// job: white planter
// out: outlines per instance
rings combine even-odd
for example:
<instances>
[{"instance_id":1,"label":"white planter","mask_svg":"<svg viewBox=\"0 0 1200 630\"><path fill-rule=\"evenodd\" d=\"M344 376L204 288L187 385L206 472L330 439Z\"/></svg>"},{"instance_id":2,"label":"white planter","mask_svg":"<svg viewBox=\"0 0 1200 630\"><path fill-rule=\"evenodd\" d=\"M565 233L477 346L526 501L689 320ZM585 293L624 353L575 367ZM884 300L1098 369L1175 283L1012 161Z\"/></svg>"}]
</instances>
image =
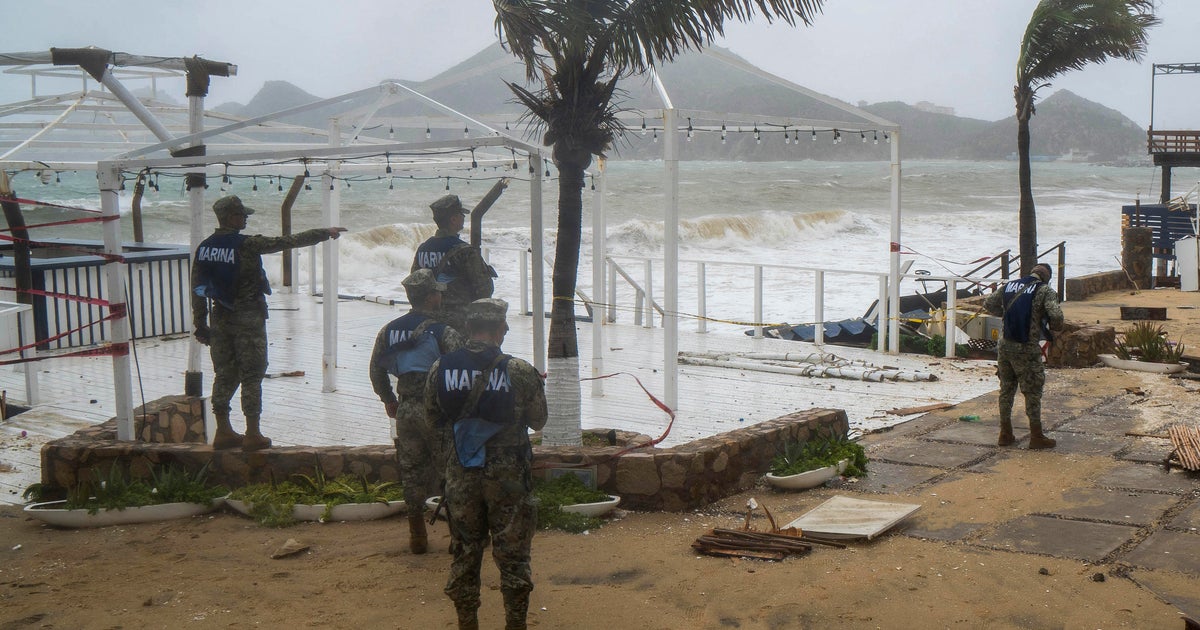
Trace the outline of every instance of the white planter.
<instances>
[{"instance_id":1,"label":"white planter","mask_svg":"<svg viewBox=\"0 0 1200 630\"><path fill-rule=\"evenodd\" d=\"M1121 359L1111 354L1101 354L1097 356L1106 366L1111 367L1129 370L1165 374L1169 374L1181 372L1188 369L1188 364L1185 362L1174 363L1176 364L1145 362L1131 359L1127 360Z\"/></svg>"},{"instance_id":2,"label":"white planter","mask_svg":"<svg viewBox=\"0 0 1200 630\"><path fill-rule=\"evenodd\" d=\"M341 504L333 507L328 519L322 519L326 509L326 504L298 504L293 507L293 518L299 521L315 521L319 522L334 521L359 521L374 520L395 515L404 509L404 501ZM251 504L239 500L227 499L226 504L237 512L247 516L251 516Z\"/></svg>"},{"instance_id":3,"label":"white planter","mask_svg":"<svg viewBox=\"0 0 1200 630\"><path fill-rule=\"evenodd\" d=\"M591 503L564 505L561 509L565 512L577 513L592 517L596 517L604 515L616 508L620 502L620 496L609 495L609 500Z\"/></svg>"},{"instance_id":4,"label":"white planter","mask_svg":"<svg viewBox=\"0 0 1200 630\"><path fill-rule=\"evenodd\" d=\"M30 504L24 507L24 513L53 526L72 528L97 527L152 522L185 518L213 511L223 503L223 499L219 498L214 500L208 505L197 503L170 503L126 508L122 510L112 509L101 510L91 515L87 509L64 509L65 501L56 501Z\"/></svg>"},{"instance_id":5,"label":"white planter","mask_svg":"<svg viewBox=\"0 0 1200 630\"><path fill-rule=\"evenodd\" d=\"M767 482L774 487L782 489L796 490L801 489L807 489L819 486L839 475L839 464L792 475L778 476L768 473L765 477Z\"/></svg>"}]
</instances>

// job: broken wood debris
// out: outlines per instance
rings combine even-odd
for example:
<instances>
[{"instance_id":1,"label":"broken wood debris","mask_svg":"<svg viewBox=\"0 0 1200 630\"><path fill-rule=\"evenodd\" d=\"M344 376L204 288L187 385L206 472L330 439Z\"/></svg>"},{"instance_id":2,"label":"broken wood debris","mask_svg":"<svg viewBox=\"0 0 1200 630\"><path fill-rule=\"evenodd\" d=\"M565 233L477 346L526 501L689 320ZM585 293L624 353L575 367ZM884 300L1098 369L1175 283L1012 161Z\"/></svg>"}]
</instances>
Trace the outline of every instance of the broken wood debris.
<instances>
[{"instance_id":1,"label":"broken wood debris","mask_svg":"<svg viewBox=\"0 0 1200 630\"><path fill-rule=\"evenodd\" d=\"M901 416L921 413L954 407L956 405L949 403L936 403L927 405L903 408L895 408L887 411L888 414L897 415Z\"/></svg>"},{"instance_id":2,"label":"broken wood debris","mask_svg":"<svg viewBox=\"0 0 1200 630\"><path fill-rule=\"evenodd\" d=\"M1172 458L1176 459L1181 468L1191 471L1200 471L1200 427L1192 427L1180 424L1169 426L1168 430L1174 449L1167 461L1169 468Z\"/></svg>"},{"instance_id":3,"label":"broken wood debris","mask_svg":"<svg viewBox=\"0 0 1200 630\"><path fill-rule=\"evenodd\" d=\"M700 536L691 545L693 549L706 555L721 557L732 557L781 561L789 555L800 555L811 551L813 545L824 545L844 549L844 544L805 536L801 530L793 527L779 529L769 509L764 505L760 505L756 499L752 498L747 501L747 509L744 523L741 529L714 528L708 534ZM763 511L770 527L770 532L761 532L751 529L750 520L754 511L760 507Z\"/></svg>"}]
</instances>

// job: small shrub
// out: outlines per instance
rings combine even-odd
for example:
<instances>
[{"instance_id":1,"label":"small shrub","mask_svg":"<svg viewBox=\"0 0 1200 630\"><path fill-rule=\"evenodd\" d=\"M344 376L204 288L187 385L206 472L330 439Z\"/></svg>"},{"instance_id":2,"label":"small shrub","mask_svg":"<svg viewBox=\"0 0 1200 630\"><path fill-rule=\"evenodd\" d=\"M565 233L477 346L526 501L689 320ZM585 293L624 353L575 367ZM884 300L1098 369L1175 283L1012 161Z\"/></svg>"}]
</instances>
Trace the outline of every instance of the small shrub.
<instances>
[{"instance_id":1,"label":"small shrub","mask_svg":"<svg viewBox=\"0 0 1200 630\"><path fill-rule=\"evenodd\" d=\"M1119 359L1171 364L1178 363L1186 350L1186 346L1181 342L1171 342L1162 326L1144 321L1139 321L1122 331L1120 340L1116 345L1114 353Z\"/></svg>"},{"instance_id":2,"label":"small shrub","mask_svg":"<svg viewBox=\"0 0 1200 630\"><path fill-rule=\"evenodd\" d=\"M319 467L313 475L294 474L288 481L277 482L272 478L270 482L247 485L232 491L229 498L247 503L250 507L250 516L263 525L271 527L287 527L296 523L293 513L294 505L325 505L322 519L331 518L332 509L339 504L389 502L403 499L403 486L395 482L369 482L364 475L343 475L334 479L328 479Z\"/></svg>"},{"instance_id":3,"label":"small shrub","mask_svg":"<svg viewBox=\"0 0 1200 630\"><path fill-rule=\"evenodd\" d=\"M566 474L551 480L535 481L533 492L534 501L537 506L538 524L539 529L555 529L572 533L579 533L600 527L604 523L603 519L570 512L564 512L561 508L565 505L599 502L609 500L609 496L603 492L587 487L580 478L572 474Z\"/></svg>"},{"instance_id":4,"label":"small shrub","mask_svg":"<svg viewBox=\"0 0 1200 630\"><path fill-rule=\"evenodd\" d=\"M92 514L104 510L183 502L209 504L215 499L229 493L225 487L207 485L207 465L194 474L176 466L158 467L152 470L150 480L131 479L121 467L114 464L104 473L82 481L67 490L64 509L86 509ZM37 502L45 498L47 489L41 484L33 484L26 489L22 497Z\"/></svg>"},{"instance_id":5,"label":"small shrub","mask_svg":"<svg viewBox=\"0 0 1200 630\"><path fill-rule=\"evenodd\" d=\"M784 445L783 451L771 461L771 474L778 476L788 476L836 465L842 460L847 460L847 466L843 474L856 477L863 476L867 473L867 460L864 447L843 437L827 437L803 442L790 442Z\"/></svg>"}]
</instances>

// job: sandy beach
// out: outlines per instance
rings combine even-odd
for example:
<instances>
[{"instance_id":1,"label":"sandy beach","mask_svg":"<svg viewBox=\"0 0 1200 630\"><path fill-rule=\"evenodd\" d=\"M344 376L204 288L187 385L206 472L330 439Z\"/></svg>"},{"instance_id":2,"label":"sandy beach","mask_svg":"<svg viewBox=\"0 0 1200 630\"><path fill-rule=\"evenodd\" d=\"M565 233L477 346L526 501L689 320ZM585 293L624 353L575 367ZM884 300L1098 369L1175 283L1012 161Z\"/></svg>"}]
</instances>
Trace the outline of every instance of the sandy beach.
<instances>
[{"instance_id":1,"label":"sandy beach","mask_svg":"<svg viewBox=\"0 0 1200 630\"><path fill-rule=\"evenodd\" d=\"M760 485L698 511L679 513L620 512L606 526L583 535L539 531L533 546L534 581L529 625L542 628L1183 628L1182 613L1200 615L1200 477L1162 470L1169 442L1125 433L1159 434L1168 423L1200 417L1200 384L1163 376L1095 368L1050 372L1044 414L1061 446L1051 452L995 447L995 392L864 438L872 464L869 477L803 492L782 493ZM362 523L309 524L270 530L228 511L174 522L67 531L44 526L11 506L0 510L0 628L224 627L454 627L453 607L441 592L449 561L445 523L432 527L432 552L420 557L408 553L404 518ZM820 548L782 562L710 558L692 551L691 541L715 527L740 527L751 496L786 523L834 495L919 504L919 512L877 540L851 542L847 549ZM1200 339L1195 295L1171 291L1119 292L1064 306L1069 320L1119 323L1119 306L1168 306L1167 330L1188 340ZM489 558L484 563L483 628L503 624L498 575ZM290 538L310 547L306 552L275 560L269 556ZM957 420L968 413L981 416L977 424ZM767 527L760 512L752 526Z\"/></svg>"}]
</instances>

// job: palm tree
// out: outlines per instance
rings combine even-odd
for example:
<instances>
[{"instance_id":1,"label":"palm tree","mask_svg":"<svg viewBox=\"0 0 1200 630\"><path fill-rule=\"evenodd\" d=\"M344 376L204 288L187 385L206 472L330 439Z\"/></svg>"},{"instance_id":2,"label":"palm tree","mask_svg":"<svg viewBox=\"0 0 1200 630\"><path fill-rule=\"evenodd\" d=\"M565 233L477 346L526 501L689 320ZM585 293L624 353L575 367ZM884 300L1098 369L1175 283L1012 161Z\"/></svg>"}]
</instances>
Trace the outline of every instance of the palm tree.
<instances>
[{"instance_id":1,"label":"palm tree","mask_svg":"<svg viewBox=\"0 0 1200 630\"><path fill-rule=\"evenodd\" d=\"M617 84L622 77L637 74L688 49L700 49L723 32L726 20L745 21L758 14L793 25L798 21L808 25L825 0L494 0L497 32L504 47L525 63L528 80L541 84L541 89L531 91L513 82L508 85L528 111L529 121L544 132L543 143L552 148L552 158L559 174L558 225L552 284L551 322L548 343L550 389L554 402L544 439L549 443L578 443L580 433L577 335L573 316L582 220L582 195L585 173L594 156L604 157L622 127L616 115L620 112Z\"/></svg>"},{"instance_id":2,"label":"palm tree","mask_svg":"<svg viewBox=\"0 0 1200 630\"><path fill-rule=\"evenodd\" d=\"M1020 192L1019 219L1019 247L1021 276L1028 274L1037 260L1037 228L1031 181L1029 121L1035 112L1034 103L1039 90L1050 85L1050 80L1069 71L1080 69L1091 63L1102 63L1113 58L1139 61L1146 50L1147 30L1161 22L1154 14L1154 0L1041 0L1032 15L1021 43L1014 94L1018 127L1018 172Z\"/></svg>"}]
</instances>

